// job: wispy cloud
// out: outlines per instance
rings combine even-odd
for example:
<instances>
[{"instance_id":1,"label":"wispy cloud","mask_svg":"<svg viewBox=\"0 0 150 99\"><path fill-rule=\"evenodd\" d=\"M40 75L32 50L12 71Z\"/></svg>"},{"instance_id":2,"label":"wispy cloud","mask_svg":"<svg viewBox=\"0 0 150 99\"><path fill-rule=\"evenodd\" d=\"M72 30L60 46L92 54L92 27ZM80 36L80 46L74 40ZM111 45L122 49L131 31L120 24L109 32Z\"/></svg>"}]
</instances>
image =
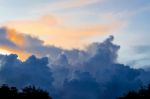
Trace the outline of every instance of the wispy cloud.
<instances>
[{"instance_id":1,"label":"wispy cloud","mask_svg":"<svg viewBox=\"0 0 150 99\"><path fill-rule=\"evenodd\" d=\"M55 11L66 10L74 8L78 8L85 7L89 5L91 5L97 3L103 2L105 0L62 0L58 2L57 1L55 2L50 3L48 4L49 3L40 5L44 7L40 8L38 7L40 6L35 7L35 9L33 9L33 12L35 10L36 13L36 11L40 13L40 12L44 12Z\"/></svg>"},{"instance_id":2,"label":"wispy cloud","mask_svg":"<svg viewBox=\"0 0 150 99\"><path fill-rule=\"evenodd\" d=\"M68 22L67 18L63 18L55 16L45 16L35 20L31 20L15 21L11 21L3 24L3 26L4 26L15 29L19 32L34 36L36 36L43 40L45 44L48 44L58 46L65 48L82 48L83 46L83 45L87 44L86 40L92 38L96 36L105 35L103 34L108 34L122 27L124 23L118 20L113 20L112 22L104 23L91 24L81 25L79 24L78 26L72 25L69 26L64 23L64 22Z\"/></svg>"}]
</instances>

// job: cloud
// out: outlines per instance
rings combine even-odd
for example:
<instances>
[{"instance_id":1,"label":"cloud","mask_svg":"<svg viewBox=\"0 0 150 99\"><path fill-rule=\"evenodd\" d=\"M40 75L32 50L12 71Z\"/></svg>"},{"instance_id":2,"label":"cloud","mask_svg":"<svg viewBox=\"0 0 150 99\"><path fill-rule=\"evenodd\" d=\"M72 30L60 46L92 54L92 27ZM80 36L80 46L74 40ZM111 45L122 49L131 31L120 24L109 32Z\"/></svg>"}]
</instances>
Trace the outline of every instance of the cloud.
<instances>
[{"instance_id":1,"label":"cloud","mask_svg":"<svg viewBox=\"0 0 150 99\"><path fill-rule=\"evenodd\" d=\"M3 24L3 26L10 28L16 29L19 33L26 34L37 37L44 41L44 44L49 45L53 45L69 49L76 48L83 48L84 45L87 45L89 39L95 37L100 36L105 34L109 34L117 30L117 29L122 27L122 23L121 22L116 20L112 22L105 24L102 23L94 24L78 25L80 26L74 25L66 25L68 24L68 20L64 18L64 19L59 17L51 16L43 16L43 17L36 20L32 20L16 21L10 21Z\"/></svg>"},{"instance_id":2,"label":"cloud","mask_svg":"<svg viewBox=\"0 0 150 99\"><path fill-rule=\"evenodd\" d=\"M150 45L146 44L142 44L138 45L135 45L133 49L135 54L137 54L135 59L130 60L130 62L128 62L134 66L134 68L149 68L150 64L149 62L150 58L149 56L150 54L150 50L149 52Z\"/></svg>"},{"instance_id":3,"label":"cloud","mask_svg":"<svg viewBox=\"0 0 150 99\"><path fill-rule=\"evenodd\" d=\"M50 92L54 99L78 99L76 98L97 99L101 98L104 99L114 99L119 96L129 91L139 89L143 85L147 85L150 81L149 77L150 73L149 70L146 71L142 69L134 69L130 67L132 66L127 66L123 64L118 63L118 52L121 47L113 43L114 38L112 35L101 43L93 43L87 46L85 50L74 49L72 50L67 50L60 48L52 46L46 46L43 41L42 41L37 38L26 35L23 35L25 41L25 45L21 46L17 45L14 41L8 39L6 33L7 35L6 29L1 29L0 35L3 35L3 38L0 38L1 43L0 44L4 46L4 45L16 50L19 50L20 52L24 51L27 53L36 55L38 57L31 56L22 62L17 55L13 54L9 55L0 55L0 84L6 83L14 86L14 85L20 88L29 84L33 84L37 86L47 90ZM13 50L12 53L16 53Z\"/></svg>"},{"instance_id":4,"label":"cloud","mask_svg":"<svg viewBox=\"0 0 150 99\"><path fill-rule=\"evenodd\" d=\"M63 0L59 2L54 2L47 4L43 4L44 7L39 9L35 9L39 12L39 11L42 12L48 12L50 8L51 11L59 11L68 9L79 8L86 7L86 6L94 4L99 2L103 2L105 0L74 0L76 1L68 0Z\"/></svg>"},{"instance_id":5,"label":"cloud","mask_svg":"<svg viewBox=\"0 0 150 99\"><path fill-rule=\"evenodd\" d=\"M83 99L99 99L98 93L99 95L100 93L100 87L101 87L97 81L96 83L96 81L88 72L84 72L80 73L81 72L76 72L75 75L79 78L71 80L66 80L64 83L64 87L62 91L64 91L63 95L62 93L61 95L62 95L61 99L78 99L76 98L80 99L82 98Z\"/></svg>"},{"instance_id":6,"label":"cloud","mask_svg":"<svg viewBox=\"0 0 150 99\"><path fill-rule=\"evenodd\" d=\"M150 45L138 45L140 46L136 46L134 47L136 52L141 54L146 52L149 53L150 51L147 49L150 49Z\"/></svg>"},{"instance_id":7,"label":"cloud","mask_svg":"<svg viewBox=\"0 0 150 99\"><path fill-rule=\"evenodd\" d=\"M6 28L1 28L0 31L0 36L1 34L0 41L0 49L8 51L8 52L17 54L21 60L25 60L32 54L39 56L37 57L41 57L48 56L50 54L51 54L50 57L54 57L55 55L55 58L57 54L61 53L61 49L57 48L53 46L45 46L43 41L40 40L34 37L32 37L28 35L19 34L18 32L13 30L13 33L12 35L12 32L8 32L8 31L12 31L12 30L10 30ZM10 35L9 37L7 36ZM20 44L21 42L21 46Z\"/></svg>"},{"instance_id":8,"label":"cloud","mask_svg":"<svg viewBox=\"0 0 150 99\"><path fill-rule=\"evenodd\" d=\"M64 88L60 90L60 97L56 99L74 99L78 98L97 99L101 98L104 99L115 99L116 97L121 95L126 92L140 88L141 85L142 87L142 80L139 79L140 75L141 75L141 71L137 69L133 69L128 66L126 66L122 64L117 63L117 53L120 47L119 46L112 43L113 39L113 36L109 36L111 37L107 39L102 43L97 43L93 44L88 48L86 53L90 53L85 57L89 57L87 60L80 64L75 64L72 68L68 67L68 71L72 71L68 74L72 76L71 77L66 76L66 79L62 87ZM59 77L55 78L59 80Z\"/></svg>"},{"instance_id":9,"label":"cloud","mask_svg":"<svg viewBox=\"0 0 150 99\"><path fill-rule=\"evenodd\" d=\"M0 49L5 50L10 53L15 53L19 55L19 58L24 59L25 59L31 55L24 50L22 50L22 47L25 46L26 41L25 40L24 36L17 33L16 31L5 28L1 28L0 31L0 36L1 34L0 41Z\"/></svg>"},{"instance_id":10,"label":"cloud","mask_svg":"<svg viewBox=\"0 0 150 99\"><path fill-rule=\"evenodd\" d=\"M12 54L7 56L1 55L0 56L0 61L1 66L0 73L0 80L1 78L0 84L4 84L4 83L22 88L24 86L30 85L34 85L42 87L43 89L47 89L48 91L48 87L49 89L53 80L53 78L51 76L51 72L49 68L48 67L48 60L47 58L43 58L39 59L34 56L29 57L25 62L21 62L21 61L17 59L17 55L13 54Z\"/></svg>"},{"instance_id":11,"label":"cloud","mask_svg":"<svg viewBox=\"0 0 150 99\"><path fill-rule=\"evenodd\" d=\"M18 34L17 33L15 30L9 30L8 28L7 33L7 37L10 41L19 46L21 46L25 45L25 41L23 36Z\"/></svg>"},{"instance_id":12,"label":"cloud","mask_svg":"<svg viewBox=\"0 0 150 99\"><path fill-rule=\"evenodd\" d=\"M85 52L81 51L82 55L85 55L84 59L86 59L84 61L80 60L78 60L83 62L76 62L76 64L68 65L65 63L66 65L60 68L68 69L67 74L64 70L60 71L59 69L60 74L54 79L60 79L62 74L60 73L64 71L66 76L66 80L64 81L62 86L60 88L62 89L58 89L59 93L59 95L55 98L58 99L75 99L79 98L94 99L100 99L98 98L107 99L116 99L116 97L120 96L131 90L136 90L140 88L141 86L146 85L150 82L150 81L149 77L148 79L149 71L147 72L141 69L134 69L129 66L124 65L117 62L118 55L118 51L121 47L112 43L113 39L115 39L111 36L102 43L95 43L90 45ZM64 55L68 56L68 53L64 53L62 58L61 56L61 60L67 59ZM53 70L55 70L56 71L52 73L54 74L58 74L57 69L58 71L58 68ZM72 51L72 53L75 52L79 52L77 51ZM64 80L64 75L63 78Z\"/></svg>"}]
</instances>

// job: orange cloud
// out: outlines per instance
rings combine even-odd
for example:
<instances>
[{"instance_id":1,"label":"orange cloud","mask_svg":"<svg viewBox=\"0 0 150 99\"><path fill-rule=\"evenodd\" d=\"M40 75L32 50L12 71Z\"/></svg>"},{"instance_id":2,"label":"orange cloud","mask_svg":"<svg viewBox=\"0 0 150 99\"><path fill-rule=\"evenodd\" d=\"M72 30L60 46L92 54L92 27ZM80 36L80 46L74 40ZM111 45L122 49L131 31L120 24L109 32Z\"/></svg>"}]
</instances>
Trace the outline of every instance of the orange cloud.
<instances>
[{"instance_id":1,"label":"orange cloud","mask_svg":"<svg viewBox=\"0 0 150 99\"><path fill-rule=\"evenodd\" d=\"M60 20L60 19L64 21L68 19L63 19L56 17L49 16L45 16L39 19L30 21L31 20L25 21L13 21L5 23L4 26L11 28L13 28L22 33L23 33L38 37L39 38L44 41L45 44L48 44L57 46L69 49L72 48L83 48L83 46L87 44L87 39L93 38L93 37L102 35L110 33L119 28L120 28L121 24L120 21L114 21L107 24L99 24L95 25L89 24L82 26L74 26L72 25L68 26L61 21Z\"/></svg>"},{"instance_id":2,"label":"orange cloud","mask_svg":"<svg viewBox=\"0 0 150 99\"><path fill-rule=\"evenodd\" d=\"M8 40L10 40L10 41L18 46L18 48L13 48L8 46L3 46L5 45L0 46L0 51L3 50L1 51L5 53L3 53L4 55L7 51L7 55L9 52L9 54L14 53L18 55L21 60L25 60L31 55L25 51L23 51L20 49L19 48L21 48L25 46L26 42L25 38L22 34L18 34L18 32L14 29L8 29L7 27L6 31L6 35Z\"/></svg>"},{"instance_id":3,"label":"orange cloud","mask_svg":"<svg viewBox=\"0 0 150 99\"><path fill-rule=\"evenodd\" d=\"M25 41L24 37L20 34L17 34L15 29L7 29L7 38L12 42L19 46L21 46L25 45Z\"/></svg>"}]
</instances>

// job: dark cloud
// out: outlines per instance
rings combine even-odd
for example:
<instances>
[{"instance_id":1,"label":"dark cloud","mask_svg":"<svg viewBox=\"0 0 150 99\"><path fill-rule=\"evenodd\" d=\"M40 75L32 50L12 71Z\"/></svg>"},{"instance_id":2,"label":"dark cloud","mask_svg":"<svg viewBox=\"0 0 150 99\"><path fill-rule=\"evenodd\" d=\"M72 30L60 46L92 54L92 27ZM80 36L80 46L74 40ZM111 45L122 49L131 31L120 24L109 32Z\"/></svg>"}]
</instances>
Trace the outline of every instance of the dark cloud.
<instances>
[{"instance_id":1,"label":"dark cloud","mask_svg":"<svg viewBox=\"0 0 150 99\"><path fill-rule=\"evenodd\" d=\"M0 29L0 45L4 45L13 48L22 50L37 56L31 56L26 60L24 62L18 59L18 56L14 54L8 55L0 55L0 84L6 83L20 88L30 84L40 87L49 91L54 98L55 99L110 99L114 99L119 96L129 91L130 90L134 90L138 89L142 86L150 83L150 71L148 70L146 71L142 69L134 69L129 66L124 65L117 62L119 46L113 43L114 36L111 36L101 43L94 43L90 45L84 50L72 49L74 50L67 50L59 48L52 46L45 46L43 42L37 38L26 35L23 36L26 42L24 46L22 47L16 45L7 38L6 37L6 33L5 29Z\"/></svg>"},{"instance_id":2,"label":"dark cloud","mask_svg":"<svg viewBox=\"0 0 150 99\"><path fill-rule=\"evenodd\" d=\"M61 90L59 91L60 97L57 99L80 99L78 98L87 99L101 99L99 98L106 99L115 99L116 97L121 95L126 92L131 90L135 90L139 88L143 85L143 81L140 79L144 77L139 78L141 75L141 70L137 69L133 69L128 66L126 66L122 64L117 63L117 53L120 47L121 46L116 45L112 43L113 39L113 37L111 36L102 43L95 43L89 47L85 53L88 53L86 54L89 58L84 62L80 62L77 66L72 66L72 68L68 67L68 68L71 72L68 74L72 76L70 77L66 76L66 80L65 80ZM56 78L57 79L60 77Z\"/></svg>"},{"instance_id":3,"label":"dark cloud","mask_svg":"<svg viewBox=\"0 0 150 99\"><path fill-rule=\"evenodd\" d=\"M97 82L95 78L94 78L87 72L75 72L75 79L69 80L65 80L63 87L62 93L60 98L59 96L59 99L61 98L62 99L98 99L100 98L99 95L101 92L100 93L101 87L101 85Z\"/></svg>"},{"instance_id":4,"label":"dark cloud","mask_svg":"<svg viewBox=\"0 0 150 99\"><path fill-rule=\"evenodd\" d=\"M44 89L46 89L50 88L53 80L52 75L50 69L49 67L48 69L48 60L47 58L43 58L39 59L34 56L29 57L25 62L23 62L16 58L19 56L12 54L7 56L1 55L0 58L0 63L1 67L0 72L0 83L2 84L6 84L4 83L11 85L16 86L20 88L25 86L28 85L33 85L41 87Z\"/></svg>"}]
</instances>

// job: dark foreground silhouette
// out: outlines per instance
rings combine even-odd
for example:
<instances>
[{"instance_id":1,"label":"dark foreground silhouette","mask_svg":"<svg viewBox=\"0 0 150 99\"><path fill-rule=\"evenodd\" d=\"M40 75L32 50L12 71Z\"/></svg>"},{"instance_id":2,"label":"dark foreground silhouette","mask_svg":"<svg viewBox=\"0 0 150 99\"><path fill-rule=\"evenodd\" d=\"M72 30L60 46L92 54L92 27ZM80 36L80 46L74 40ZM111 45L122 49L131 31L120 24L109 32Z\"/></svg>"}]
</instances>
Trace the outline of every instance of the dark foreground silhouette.
<instances>
[{"instance_id":1,"label":"dark foreground silhouette","mask_svg":"<svg viewBox=\"0 0 150 99\"><path fill-rule=\"evenodd\" d=\"M118 98L121 99L150 99L150 84L147 88L143 88L136 92L137 91L131 91L126 95L122 97Z\"/></svg>"},{"instance_id":2,"label":"dark foreground silhouette","mask_svg":"<svg viewBox=\"0 0 150 99\"><path fill-rule=\"evenodd\" d=\"M0 99L53 99L49 96L48 92L44 91L40 89L36 89L34 86L30 86L26 87L21 90L19 90L15 87L9 87L6 85L2 85L0 88Z\"/></svg>"}]
</instances>

